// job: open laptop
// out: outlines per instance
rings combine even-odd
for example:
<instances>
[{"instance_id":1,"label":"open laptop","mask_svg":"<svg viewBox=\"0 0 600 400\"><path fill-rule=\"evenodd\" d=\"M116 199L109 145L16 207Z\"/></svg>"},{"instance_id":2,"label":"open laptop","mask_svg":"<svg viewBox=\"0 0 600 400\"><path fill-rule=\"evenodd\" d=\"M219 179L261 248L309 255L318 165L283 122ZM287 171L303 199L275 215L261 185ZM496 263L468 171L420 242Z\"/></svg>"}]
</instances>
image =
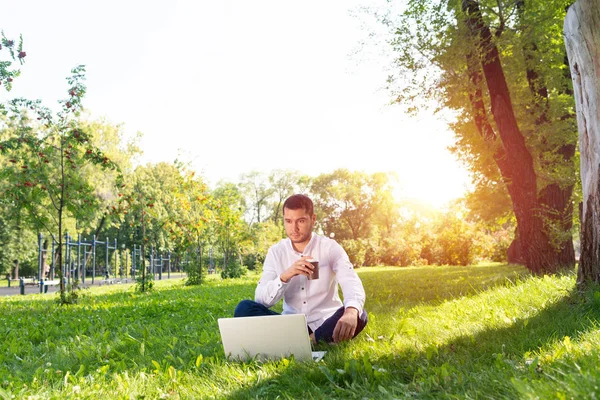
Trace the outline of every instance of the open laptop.
<instances>
[{"instance_id":1,"label":"open laptop","mask_svg":"<svg viewBox=\"0 0 600 400\"><path fill-rule=\"evenodd\" d=\"M230 359L246 360L254 358L261 360L276 360L293 355L296 360L304 361L311 360L318 361L324 357L325 351L312 351L305 314L290 314L288 315L280 315L228 318L219 318L218 322L225 354Z\"/></svg>"}]
</instances>

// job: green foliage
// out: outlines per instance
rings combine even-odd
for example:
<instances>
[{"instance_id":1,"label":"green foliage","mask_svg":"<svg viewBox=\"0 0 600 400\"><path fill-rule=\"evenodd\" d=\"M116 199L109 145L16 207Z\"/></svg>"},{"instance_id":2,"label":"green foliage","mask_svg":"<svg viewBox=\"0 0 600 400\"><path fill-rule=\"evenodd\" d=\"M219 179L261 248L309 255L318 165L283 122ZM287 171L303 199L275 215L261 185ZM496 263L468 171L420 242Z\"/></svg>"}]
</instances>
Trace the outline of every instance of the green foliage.
<instances>
[{"instance_id":1,"label":"green foliage","mask_svg":"<svg viewBox=\"0 0 600 400\"><path fill-rule=\"evenodd\" d=\"M271 187L272 188L268 206L269 220L277 224L281 223L282 213L282 207L285 200L290 196L296 193L308 193L311 184L312 178L300 174L296 171L275 170L268 174L268 181Z\"/></svg>"},{"instance_id":2,"label":"green foliage","mask_svg":"<svg viewBox=\"0 0 600 400\"><path fill-rule=\"evenodd\" d=\"M475 253L480 259L484 254L487 259L496 262L507 262L507 257L508 249L512 241L514 228L510 230L503 228L499 228L492 231L486 231L482 228L475 233Z\"/></svg>"},{"instance_id":3,"label":"green foliage","mask_svg":"<svg viewBox=\"0 0 600 400\"><path fill-rule=\"evenodd\" d=\"M32 276L36 275L37 265L37 251L35 244L37 239L35 235L20 219L20 212L15 214L11 208L3 206L0 200L0 276L11 273L16 259L19 263L19 276ZM12 211L13 215L9 215Z\"/></svg>"},{"instance_id":4,"label":"green foliage","mask_svg":"<svg viewBox=\"0 0 600 400\"><path fill-rule=\"evenodd\" d=\"M284 236L283 232L284 230L281 224L277 224L270 220L262 223L255 223L250 225L241 242L241 248L243 263L248 269L252 270L261 269L269 247L281 240Z\"/></svg>"},{"instance_id":5,"label":"green foliage","mask_svg":"<svg viewBox=\"0 0 600 400\"><path fill-rule=\"evenodd\" d=\"M147 273L145 274L140 274L136 276L135 291L137 293L143 293L152 292L154 288L154 275Z\"/></svg>"},{"instance_id":6,"label":"green foliage","mask_svg":"<svg viewBox=\"0 0 600 400\"><path fill-rule=\"evenodd\" d=\"M71 218L77 221L88 221L97 210L98 206L94 188L80 171L87 165L93 165L105 170L117 171L118 167L98 148L91 141L89 133L85 132L79 124L78 117L82 109L82 99L86 93L85 78L85 67L81 65L74 68L67 80L69 86L67 99L59 102L62 109L55 114L39 102L25 99L14 99L5 106L7 118L3 122L4 130L0 144L0 181L4 186L3 206L13 210L13 215L25 215L36 229L58 234L58 265L62 265L62 243L66 219ZM59 268L61 299L65 304L69 303L62 280L62 269ZM29 111L35 116L35 121L28 115Z\"/></svg>"},{"instance_id":7,"label":"green foliage","mask_svg":"<svg viewBox=\"0 0 600 400\"><path fill-rule=\"evenodd\" d=\"M77 304L80 300L82 296L82 289L79 281L76 279L71 281L66 287L64 291L59 291L55 300L58 305L70 305Z\"/></svg>"},{"instance_id":8,"label":"green foliage","mask_svg":"<svg viewBox=\"0 0 600 400\"><path fill-rule=\"evenodd\" d=\"M389 87L396 102L407 106L414 112L435 103L438 109L451 110L455 117L451 126L456 136L456 144L450 148L470 169L476 189L469 197L467 205L473 209L473 215L488 221L511 218L513 206L507 192L506 183L511 181L511 176L502 177L494 157L500 151L511 151L498 129L498 121L494 121L490 98L481 70L478 44L474 43L465 24L466 17L461 7L465 2L411 0L397 16L390 3L382 21L393 30L392 48L397 56L394 65L395 69L389 80ZM562 35L562 27L567 7L573 2L566 0L535 0L522 2L477 0L473 2L481 10L483 21L491 29L493 45L498 48L503 72L497 79L506 81L518 126L533 157L538 192L543 202L543 188L558 187L569 197L573 187L578 185L578 163L573 155L577 139L577 133L571 84ZM540 209L552 245L557 248L570 241L572 213L567 201L553 210ZM483 107L475 107L476 98L482 101ZM481 127L488 123L490 128L487 132ZM498 136L497 141L489 136Z\"/></svg>"},{"instance_id":9,"label":"green foliage","mask_svg":"<svg viewBox=\"0 0 600 400\"><path fill-rule=\"evenodd\" d=\"M21 35L18 44L15 43L14 39L10 39L5 36L4 31L1 32L0 47L0 54L4 55L8 51L8 59L0 59L0 85L3 85L6 91L10 91L12 88L12 83L14 79L20 75L20 70L16 69L11 69L13 62L18 60L21 66L23 64L27 53L23 49L23 39ZM0 105L0 111L4 110L4 105Z\"/></svg>"},{"instance_id":10,"label":"green foliage","mask_svg":"<svg viewBox=\"0 0 600 400\"><path fill-rule=\"evenodd\" d=\"M360 267L365 265L365 260L366 256L367 248L365 241L363 240L346 239L339 241L340 244L344 249L348 255L350 262L356 267Z\"/></svg>"},{"instance_id":11,"label":"green foliage","mask_svg":"<svg viewBox=\"0 0 600 400\"><path fill-rule=\"evenodd\" d=\"M221 270L221 278L224 279L235 278L239 278L247 274L247 267L241 264L234 259L229 261L229 264Z\"/></svg>"},{"instance_id":12,"label":"green foliage","mask_svg":"<svg viewBox=\"0 0 600 400\"><path fill-rule=\"evenodd\" d=\"M187 278L185 281L185 285L200 285L204 281L200 263L195 261L187 264L186 268Z\"/></svg>"},{"instance_id":13,"label":"green foliage","mask_svg":"<svg viewBox=\"0 0 600 400\"><path fill-rule=\"evenodd\" d=\"M237 186L229 183L220 183L213 193L215 201L214 211L216 220L215 229L217 244L223 257L223 270L221 274L223 278L234 277L239 277L244 273L244 269L242 265L242 256L240 247L244 237L244 232L247 225L243 220L243 198Z\"/></svg>"},{"instance_id":14,"label":"green foliage","mask_svg":"<svg viewBox=\"0 0 600 400\"><path fill-rule=\"evenodd\" d=\"M467 224L460 218L455 215L450 214L446 214L444 218L440 221L441 224L437 234L437 242L441 249L439 264L452 265L468 265L473 262L473 258L474 233L472 227Z\"/></svg>"},{"instance_id":15,"label":"green foliage","mask_svg":"<svg viewBox=\"0 0 600 400\"><path fill-rule=\"evenodd\" d=\"M326 235L333 233L338 240L351 239L355 240L369 237L373 229L379 213L385 213L388 208L394 209L394 203L388 200L391 198L391 187L388 174L382 173L368 174L361 172L354 172L343 169L339 169L329 174L322 174L315 178L312 184L311 189L316 214L320 225Z\"/></svg>"}]
</instances>

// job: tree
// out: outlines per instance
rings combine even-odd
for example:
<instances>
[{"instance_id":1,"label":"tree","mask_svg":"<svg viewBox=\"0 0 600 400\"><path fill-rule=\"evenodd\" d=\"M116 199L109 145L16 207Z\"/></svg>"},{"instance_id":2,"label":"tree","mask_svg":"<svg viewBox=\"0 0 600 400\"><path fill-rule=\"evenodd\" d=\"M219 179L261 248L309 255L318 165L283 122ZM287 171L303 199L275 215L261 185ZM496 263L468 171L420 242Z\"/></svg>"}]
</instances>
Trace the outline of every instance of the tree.
<instances>
[{"instance_id":1,"label":"tree","mask_svg":"<svg viewBox=\"0 0 600 400\"><path fill-rule=\"evenodd\" d=\"M51 232L58 232L58 258L60 286L60 298L62 303L71 302L65 290L62 268L62 249L65 218L71 217L77 220L85 220L98 209L93 187L84 179L80 171L85 165L94 164L106 170L116 170L117 166L96 147L91 143L90 135L82 129L77 118L82 108L81 101L86 91L84 66L78 66L72 70L72 76L67 79L69 84L68 98L61 102L61 110L54 115L49 109L42 106L40 101L17 99L10 101L6 107L9 116L7 128L15 134L0 143L0 153L8 157L8 161L0 170L0 178L11 183L5 194L5 201L10 201L13 208L25 210L36 227ZM25 110L31 111L37 119L31 119Z\"/></svg>"},{"instance_id":2,"label":"tree","mask_svg":"<svg viewBox=\"0 0 600 400\"><path fill-rule=\"evenodd\" d=\"M578 283L595 282L600 282L600 226L598 222L600 218L600 84L598 80L598 61L600 57L600 8L595 0L579 0L569 8L564 25L565 40L573 82L576 102L580 144L581 164L581 177L583 192L583 201L580 206L581 224L581 253L579 261L578 278Z\"/></svg>"},{"instance_id":3,"label":"tree","mask_svg":"<svg viewBox=\"0 0 600 400\"><path fill-rule=\"evenodd\" d=\"M102 118L97 120L84 120L80 122L81 129L88 133L92 144L99 149L113 162L118 166L118 170L110 171L104 170L93 164L87 165L80 169L81 173L91 186L95 188L95 193L99 206L95 217L86 224L79 223L78 231L87 230L98 237L103 229L108 230L113 222L114 211L119 199L118 193L123 191L116 187L115 182L119 176L131 175L134 163L141 152L138 146L138 140L142 137L140 133L125 142L122 126L113 124ZM121 236L116 232L108 236L114 237Z\"/></svg>"},{"instance_id":4,"label":"tree","mask_svg":"<svg viewBox=\"0 0 600 400\"><path fill-rule=\"evenodd\" d=\"M213 209L213 201L208 190L208 186L192 171L188 170L185 165L179 163L180 181L173 194L174 207L178 212L178 216L170 219L165 225L165 229L169 230L171 237L171 241L175 246L175 250L180 254L195 248L197 256L195 261L188 266L188 274L187 285L196 285L201 284L203 279L202 270L202 259L204 243L210 240L211 227L214 218Z\"/></svg>"},{"instance_id":5,"label":"tree","mask_svg":"<svg viewBox=\"0 0 600 400\"><path fill-rule=\"evenodd\" d=\"M274 189L267 184L269 183L265 175L257 171L252 171L241 176L241 180L239 186L246 202L246 208L251 214L250 219L250 223L256 222L257 223L263 222L266 217L266 208L270 198L273 195Z\"/></svg>"},{"instance_id":6,"label":"tree","mask_svg":"<svg viewBox=\"0 0 600 400\"><path fill-rule=\"evenodd\" d=\"M20 272L19 273L26 276L37 272L37 249L33 244L37 241L36 234L28 226L22 212L11 207L6 207L0 201L0 273L2 276L11 274L14 279L18 277L13 271L16 266Z\"/></svg>"},{"instance_id":7,"label":"tree","mask_svg":"<svg viewBox=\"0 0 600 400\"><path fill-rule=\"evenodd\" d=\"M361 172L353 172L343 169L339 169L330 174L323 174L314 179L311 189L315 206L323 232L327 235L333 232L338 240L351 239L356 240L369 237L374 224L374 217L386 199L386 193L390 192L388 176L383 173L376 173L371 175Z\"/></svg>"},{"instance_id":8,"label":"tree","mask_svg":"<svg viewBox=\"0 0 600 400\"><path fill-rule=\"evenodd\" d=\"M215 200L214 206L215 222L215 231L217 242L223 256L223 266L222 277L239 277L242 273L242 260L239 260L237 264L233 257L236 253L241 258L241 251L240 246L246 227L243 218L242 196L237 186L231 183L221 182L213 192L213 196Z\"/></svg>"},{"instance_id":9,"label":"tree","mask_svg":"<svg viewBox=\"0 0 600 400\"><path fill-rule=\"evenodd\" d=\"M556 25L564 11L565 1L474 1L428 2L413 0L402 15L393 43L398 54L397 63L401 79L400 88L395 94L398 102L407 102L416 107L431 99L439 101L441 106L456 111L456 119L452 126L457 136L456 152L470 167L476 182L484 182L487 188L508 190L517 223L517 238L522 244L523 258L527 267L537 274L575 265L571 234L572 218L571 196L576 176L573 159L575 139L568 80L565 74L564 55Z\"/></svg>"},{"instance_id":10,"label":"tree","mask_svg":"<svg viewBox=\"0 0 600 400\"><path fill-rule=\"evenodd\" d=\"M172 250L177 241L172 241L167 226L174 221L179 221L180 215L174 197L181 181L180 173L177 167L172 164L163 162L156 164L149 164L137 167L133 173L127 177L127 184L119 195L119 202L114 211L120 217L119 236L125 244L141 243L142 274L139 288L143 293L147 287L147 280L145 264L148 253L148 247L162 251Z\"/></svg>"},{"instance_id":11,"label":"tree","mask_svg":"<svg viewBox=\"0 0 600 400\"><path fill-rule=\"evenodd\" d=\"M285 200L295 193L307 193L311 184L311 179L306 176L302 176L296 171L274 170L269 174L268 179L272 192L272 200L269 205L270 215L269 219L277 224L281 224L282 212L282 207Z\"/></svg>"}]
</instances>

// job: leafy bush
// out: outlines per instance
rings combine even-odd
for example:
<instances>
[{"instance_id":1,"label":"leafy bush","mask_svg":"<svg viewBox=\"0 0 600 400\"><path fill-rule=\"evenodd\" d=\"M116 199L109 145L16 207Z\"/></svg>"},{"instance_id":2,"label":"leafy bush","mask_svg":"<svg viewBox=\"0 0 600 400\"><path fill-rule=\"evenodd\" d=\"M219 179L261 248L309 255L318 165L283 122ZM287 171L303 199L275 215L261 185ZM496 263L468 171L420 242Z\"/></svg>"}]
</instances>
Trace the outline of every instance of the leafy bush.
<instances>
[{"instance_id":1,"label":"leafy bush","mask_svg":"<svg viewBox=\"0 0 600 400\"><path fill-rule=\"evenodd\" d=\"M145 278L140 273L136 278L135 291L139 293L149 292L153 290L154 286L154 276L151 274L146 273Z\"/></svg>"},{"instance_id":2,"label":"leafy bush","mask_svg":"<svg viewBox=\"0 0 600 400\"><path fill-rule=\"evenodd\" d=\"M200 267L199 263L195 262L189 262L186 267L187 278L185 282L186 286L194 285L198 285L202 284L203 278L203 274Z\"/></svg>"},{"instance_id":3,"label":"leafy bush","mask_svg":"<svg viewBox=\"0 0 600 400\"><path fill-rule=\"evenodd\" d=\"M461 219L448 213L440 225L437 237L437 241L441 249L440 259L437 264L458 265L468 265L473 262L474 254L474 242L475 234L472 227Z\"/></svg>"},{"instance_id":4,"label":"leafy bush","mask_svg":"<svg viewBox=\"0 0 600 400\"><path fill-rule=\"evenodd\" d=\"M81 288L77 279L71 281L71 283L66 285L64 292L58 292L58 296L55 301L60 305L66 305L77 304L81 296Z\"/></svg>"},{"instance_id":5,"label":"leafy bush","mask_svg":"<svg viewBox=\"0 0 600 400\"><path fill-rule=\"evenodd\" d=\"M231 260L228 266L221 271L221 275L222 279L235 278L239 278L247 274L247 267L243 266L236 260Z\"/></svg>"},{"instance_id":6,"label":"leafy bush","mask_svg":"<svg viewBox=\"0 0 600 400\"><path fill-rule=\"evenodd\" d=\"M416 264L420 258L421 250L421 243L413 237L408 237L404 238L387 238L383 240L383 249L381 259L381 263L385 265L402 266L416 265Z\"/></svg>"}]
</instances>

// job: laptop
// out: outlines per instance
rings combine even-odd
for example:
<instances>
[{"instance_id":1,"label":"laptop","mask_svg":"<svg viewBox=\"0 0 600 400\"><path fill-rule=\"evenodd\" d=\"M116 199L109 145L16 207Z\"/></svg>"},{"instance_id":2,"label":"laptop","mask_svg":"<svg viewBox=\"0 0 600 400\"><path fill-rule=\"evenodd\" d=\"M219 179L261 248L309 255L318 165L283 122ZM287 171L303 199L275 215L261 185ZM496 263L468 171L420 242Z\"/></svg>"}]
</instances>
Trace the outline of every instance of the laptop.
<instances>
[{"instance_id":1,"label":"laptop","mask_svg":"<svg viewBox=\"0 0 600 400\"><path fill-rule=\"evenodd\" d=\"M283 358L289 358L292 354L296 360L305 361L311 360L318 361L325 355L325 351L312 351L305 314L289 314L287 315L278 315L230 318L218 318L218 323L225 354L229 359L240 360L246 360L255 358L261 360L275 360Z\"/></svg>"}]
</instances>

